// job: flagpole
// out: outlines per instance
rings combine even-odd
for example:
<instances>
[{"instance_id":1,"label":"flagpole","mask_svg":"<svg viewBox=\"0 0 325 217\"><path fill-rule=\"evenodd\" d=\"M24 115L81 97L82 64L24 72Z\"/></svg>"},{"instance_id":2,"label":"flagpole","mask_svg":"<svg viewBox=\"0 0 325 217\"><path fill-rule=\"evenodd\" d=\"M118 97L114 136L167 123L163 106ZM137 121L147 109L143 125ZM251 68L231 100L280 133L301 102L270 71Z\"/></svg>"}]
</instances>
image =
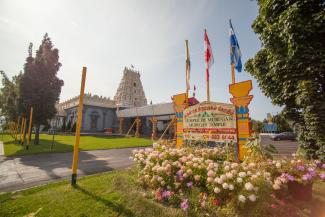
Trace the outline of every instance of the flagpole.
<instances>
[{"instance_id":1,"label":"flagpole","mask_svg":"<svg viewBox=\"0 0 325 217\"><path fill-rule=\"evenodd\" d=\"M234 63L231 64L232 78L232 82L234 85L235 81L235 74L234 67Z\"/></svg>"},{"instance_id":2,"label":"flagpole","mask_svg":"<svg viewBox=\"0 0 325 217\"><path fill-rule=\"evenodd\" d=\"M186 109L188 106L188 99L189 89L188 85L189 81L188 80L189 76L188 72L189 74L189 55L188 40L185 40L186 57Z\"/></svg>"},{"instance_id":3,"label":"flagpole","mask_svg":"<svg viewBox=\"0 0 325 217\"><path fill-rule=\"evenodd\" d=\"M207 82L207 101L210 102L210 91L209 78L209 74L208 76L209 72L208 69L209 71L208 67L206 70L207 76L207 80L206 78Z\"/></svg>"}]
</instances>

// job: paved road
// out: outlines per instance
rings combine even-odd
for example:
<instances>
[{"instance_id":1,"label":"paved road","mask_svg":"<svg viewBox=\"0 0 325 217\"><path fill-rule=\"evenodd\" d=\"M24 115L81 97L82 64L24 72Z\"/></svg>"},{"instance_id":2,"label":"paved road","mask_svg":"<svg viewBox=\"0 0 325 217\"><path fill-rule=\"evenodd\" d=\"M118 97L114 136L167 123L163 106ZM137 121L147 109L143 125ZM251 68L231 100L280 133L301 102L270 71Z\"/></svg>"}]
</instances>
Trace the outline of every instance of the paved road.
<instances>
[{"instance_id":1,"label":"paved road","mask_svg":"<svg viewBox=\"0 0 325 217\"><path fill-rule=\"evenodd\" d=\"M293 153L295 153L298 147L298 145L297 141L282 140L280 141L274 141L269 137L271 136L266 135L262 135L261 138L262 145L266 145L270 144L274 145L278 152L277 156L278 155L290 156Z\"/></svg>"},{"instance_id":2,"label":"paved road","mask_svg":"<svg viewBox=\"0 0 325 217\"><path fill-rule=\"evenodd\" d=\"M49 182L55 180L71 177L71 169L72 152L67 153L52 153L21 156L19 157L0 157L0 192L3 192L21 189ZM136 148L126 148L124 149L98 150L92 151L84 151L79 153L78 175L87 175L101 172L110 171L114 169L126 168L133 164L129 158L132 154L132 150Z\"/></svg>"}]
</instances>

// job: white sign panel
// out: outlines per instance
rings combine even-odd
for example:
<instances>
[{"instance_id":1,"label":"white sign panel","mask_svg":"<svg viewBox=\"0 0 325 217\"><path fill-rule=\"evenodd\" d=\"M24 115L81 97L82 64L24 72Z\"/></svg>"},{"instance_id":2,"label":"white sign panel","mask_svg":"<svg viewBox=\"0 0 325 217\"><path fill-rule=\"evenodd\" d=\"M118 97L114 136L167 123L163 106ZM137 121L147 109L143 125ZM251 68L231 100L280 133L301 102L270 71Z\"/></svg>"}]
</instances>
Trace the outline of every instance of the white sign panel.
<instances>
[{"instance_id":1,"label":"white sign panel","mask_svg":"<svg viewBox=\"0 0 325 217\"><path fill-rule=\"evenodd\" d=\"M183 135L185 140L195 140L220 142L221 143L233 141L233 142L237 142L236 127L236 119L235 106L231 104L220 103L210 102L203 102L188 108L184 110L183 127Z\"/></svg>"}]
</instances>

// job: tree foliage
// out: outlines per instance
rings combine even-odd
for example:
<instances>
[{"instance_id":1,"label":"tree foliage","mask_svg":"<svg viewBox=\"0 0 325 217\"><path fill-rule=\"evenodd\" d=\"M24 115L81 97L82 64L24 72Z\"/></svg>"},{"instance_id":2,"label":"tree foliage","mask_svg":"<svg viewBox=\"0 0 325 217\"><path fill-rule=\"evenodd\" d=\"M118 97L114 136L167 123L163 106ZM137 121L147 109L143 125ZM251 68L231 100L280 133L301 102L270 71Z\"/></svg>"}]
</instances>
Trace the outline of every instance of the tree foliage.
<instances>
[{"instance_id":1,"label":"tree foliage","mask_svg":"<svg viewBox=\"0 0 325 217\"><path fill-rule=\"evenodd\" d=\"M254 58L248 60L245 65L246 70L254 76L258 81L259 85L266 96L270 97L273 103L284 107L284 114L292 123L294 129L303 148L305 148L309 157L325 157L325 48L325 5L323 0L258 0L259 8L259 14L252 26L253 30L258 34L262 44L262 48L257 53Z\"/></svg>"},{"instance_id":2,"label":"tree foliage","mask_svg":"<svg viewBox=\"0 0 325 217\"><path fill-rule=\"evenodd\" d=\"M283 114L284 113L280 113L278 114L273 116L273 121L277 126L277 131L280 132L292 132L292 129L286 118Z\"/></svg>"},{"instance_id":3,"label":"tree foliage","mask_svg":"<svg viewBox=\"0 0 325 217\"><path fill-rule=\"evenodd\" d=\"M258 120L252 119L251 122L252 126L252 130L257 133L261 133L263 129L263 122L262 122Z\"/></svg>"},{"instance_id":4,"label":"tree foliage","mask_svg":"<svg viewBox=\"0 0 325 217\"><path fill-rule=\"evenodd\" d=\"M21 111L26 117L29 112L30 107L33 106L34 111L33 116L33 122L36 126L35 143L39 144L39 129L41 124L46 124L48 120L54 117L56 113L55 105L59 100L60 92L64 82L57 77L57 73L61 67L61 63L59 61L59 50L53 46L51 39L50 39L46 33L39 48L36 52L36 56L32 57L32 43L29 48L29 53L24 66L24 73L21 79L19 93L20 97L19 100Z\"/></svg>"},{"instance_id":5,"label":"tree foliage","mask_svg":"<svg viewBox=\"0 0 325 217\"><path fill-rule=\"evenodd\" d=\"M4 71L0 71L0 73L2 77L2 86L0 90L0 103L1 115L5 116L8 122L11 121L17 121L18 114L18 102L17 102L19 91L19 86L20 80L22 76L22 73L20 73L16 76L15 76L10 80Z\"/></svg>"}]
</instances>

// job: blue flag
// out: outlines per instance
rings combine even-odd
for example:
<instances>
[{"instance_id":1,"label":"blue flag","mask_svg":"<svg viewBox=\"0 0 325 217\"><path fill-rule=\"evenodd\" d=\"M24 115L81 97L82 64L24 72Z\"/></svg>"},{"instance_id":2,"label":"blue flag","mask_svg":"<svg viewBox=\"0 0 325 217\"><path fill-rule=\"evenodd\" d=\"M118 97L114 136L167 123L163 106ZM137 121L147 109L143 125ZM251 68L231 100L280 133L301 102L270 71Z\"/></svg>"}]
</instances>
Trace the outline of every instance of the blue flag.
<instances>
[{"instance_id":1,"label":"blue flag","mask_svg":"<svg viewBox=\"0 0 325 217\"><path fill-rule=\"evenodd\" d=\"M241 72L242 69L241 54L240 48L238 42L232 25L231 20L229 20L230 26L229 37L230 35L230 54L231 64L234 64L234 68L239 72Z\"/></svg>"}]
</instances>

